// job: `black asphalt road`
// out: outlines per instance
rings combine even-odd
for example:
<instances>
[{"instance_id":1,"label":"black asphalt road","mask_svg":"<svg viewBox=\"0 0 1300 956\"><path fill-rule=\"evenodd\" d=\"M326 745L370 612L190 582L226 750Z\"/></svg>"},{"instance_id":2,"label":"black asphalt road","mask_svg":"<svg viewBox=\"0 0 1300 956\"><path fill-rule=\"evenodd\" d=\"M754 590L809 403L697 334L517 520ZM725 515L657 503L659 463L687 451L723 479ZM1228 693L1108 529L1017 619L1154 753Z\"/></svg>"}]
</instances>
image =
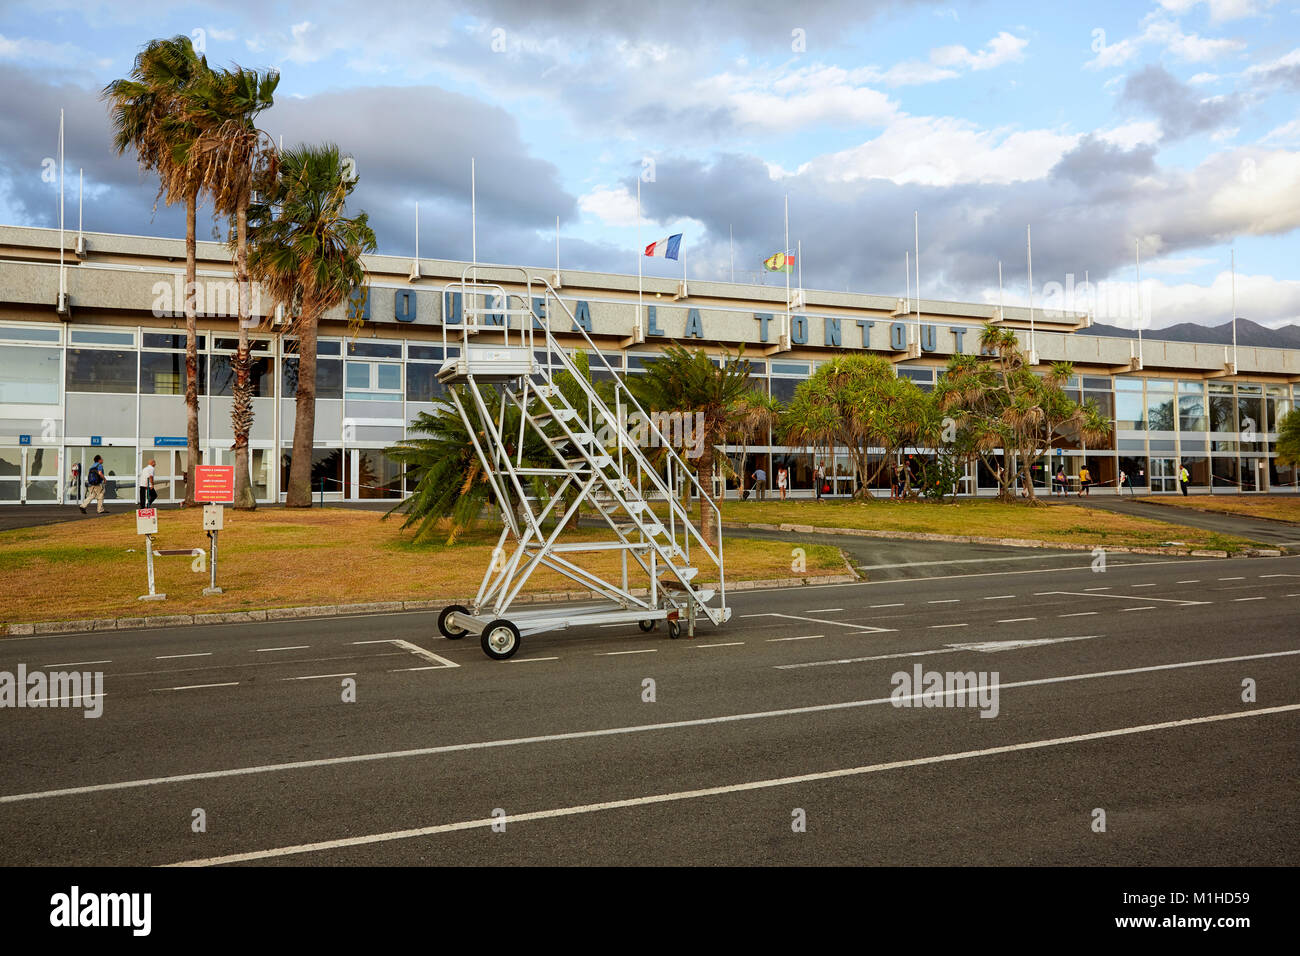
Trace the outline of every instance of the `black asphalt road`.
<instances>
[{"instance_id":1,"label":"black asphalt road","mask_svg":"<svg viewBox=\"0 0 1300 956\"><path fill-rule=\"evenodd\" d=\"M510 663L490 662L473 641L436 637L434 615L413 613L278 623L6 639L0 643L0 669L84 670L104 673L103 715L87 720L81 708L0 710L0 863L41 865L212 863L295 864L1161 864L1190 866L1294 864L1300 856L1300 628L1300 558L1200 560L1113 556L1101 571L1087 553L1036 561L940 565L943 576L734 594L734 620L681 641L629 627L588 627L528 637ZM975 675L997 683L996 707L893 707L894 676L916 668ZM345 681L355 681L356 703L344 703Z\"/></svg>"}]
</instances>

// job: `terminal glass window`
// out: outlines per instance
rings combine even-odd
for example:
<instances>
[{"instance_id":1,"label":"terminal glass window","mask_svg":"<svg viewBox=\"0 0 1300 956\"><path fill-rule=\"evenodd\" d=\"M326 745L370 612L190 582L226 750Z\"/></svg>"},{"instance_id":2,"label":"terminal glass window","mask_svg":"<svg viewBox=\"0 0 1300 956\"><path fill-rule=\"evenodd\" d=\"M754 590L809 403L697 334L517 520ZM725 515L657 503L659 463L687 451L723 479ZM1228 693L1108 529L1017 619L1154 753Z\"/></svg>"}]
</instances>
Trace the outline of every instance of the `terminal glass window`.
<instances>
[{"instance_id":1,"label":"terminal glass window","mask_svg":"<svg viewBox=\"0 0 1300 956\"><path fill-rule=\"evenodd\" d=\"M0 350L0 404L58 404L60 400L60 350L52 348L32 347L6 347Z\"/></svg>"},{"instance_id":2,"label":"terminal glass window","mask_svg":"<svg viewBox=\"0 0 1300 956\"><path fill-rule=\"evenodd\" d=\"M117 392L135 394L137 387L137 353L133 350L78 348L68 348L65 384L68 391L77 392Z\"/></svg>"}]
</instances>

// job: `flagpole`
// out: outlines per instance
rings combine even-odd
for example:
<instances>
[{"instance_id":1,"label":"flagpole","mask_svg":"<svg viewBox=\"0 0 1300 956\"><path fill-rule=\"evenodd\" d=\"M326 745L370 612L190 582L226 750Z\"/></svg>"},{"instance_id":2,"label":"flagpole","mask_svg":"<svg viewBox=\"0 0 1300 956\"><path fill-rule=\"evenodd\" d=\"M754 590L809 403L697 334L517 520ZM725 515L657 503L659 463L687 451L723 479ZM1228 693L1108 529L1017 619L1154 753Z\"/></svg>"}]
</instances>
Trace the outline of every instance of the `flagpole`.
<instances>
[{"instance_id":1,"label":"flagpole","mask_svg":"<svg viewBox=\"0 0 1300 956\"><path fill-rule=\"evenodd\" d=\"M905 250L906 312L910 314L911 310L911 278L910 251Z\"/></svg>"},{"instance_id":2,"label":"flagpole","mask_svg":"<svg viewBox=\"0 0 1300 956\"><path fill-rule=\"evenodd\" d=\"M59 231L60 236L59 259L59 305L61 305L66 291L66 272L64 262L64 110L61 108L58 146L59 158Z\"/></svg>"},{"instance_id":3,"label":"flagpole","mask_svg":"<svg viewBox=\"0 0 1300 956\"><path fill-rule=\"evenodd\" d=\"M916 302L915 322L917 338L919 343L920 309L920 289L919 266L919 212L914 210L914 237L915 249L914 264L916 272L916 291L917 295Z\"/></svg>"},{"instance_id":4,"label":"flagpole","mask_svg":"<svg viewBox=\"0 0 1300 956\"><path fill-rule=\"evenodd\" d=\"M638 175L637 186L637 242L638 288L637 329L642 330L643 294L642 265L644 250L642 245L641 222L641 179Z\"/></svg>"},{"instance_id":5,"label":"flagpole","mask_svg":"<svg viewBox=\"0 0 1300 956\"><path fill-rule=\"evenodd\" d=\"M1142 309L1140 279L1140 241L1135 238L1135 271L1137 300L1136 305L1136 317L1138 336L1138 357L1139 367L1143 364L1142 317Z\"/></svg>"},{"instance_id":6,"label":"flagpole","mask_svg":"<svg viewBox=\"0 0 1300 956\"><path fill-rule=\"evenodd\" d=\"M475 159L471 156L471 203L472 225L472 260L474 280L477 283L477 251L476 228L476 180Z\"/></svg>"},{"instance_id":7,"label":"flagpole","mask_svg":"<svg viewBox=\"0 0 1300 956\"><path fill-rule=\"evenodd\" d=\"M790 309L790 270L786 261L784 270L786 277L786 304L787 306L785 314L786 321L785 326L785 334L792 337ZM784 203L785 207L785 233L784 256L788 256L788 236L789 232L788 219L788 194L786 194Z\"/></svg>"},{"instance_id":8,"label":"flagpole","mask_svg":"<svg viewBox=\"0 0 1300 956\"><path fill-rule=\"evenodd\" d=\"M1232 287L1232 332L1233 354L1233 363L1234 375L1236 374L1238 354L1237 353L1237 321L1235 287L1235 249L1231 249Z\"/></svg>"},{"instance_id":9,"label":"flagpole","mask_svg":"<svg viewBox=\"0 0 1300 956\"><path fill-rule=\"evenodd\" d=\"M1002 272L1002 264L999 259L998 264L999 294L998 319L999 323L1005 321L1004 308L1003 281Z\"/></svg>"},{"instance_id":10,"label":"flagpole","mask_svg":"<svg viewBox=\"0 0 1300 956\"><path fill-rule=\"evenodd\" d=\"M1031 226L1027 223L1027 255L1028 277L1028 292L1030 327L1030 354L1035 360L1032 364L1036 364L1033 297L1032 266L1032 249Z\"/></svg>"},{"instance_id":11,"label":"flagpole","mask_svg":"<svg viewBox=\"0 0 1300 956\"><path fill-rule=\"evenodd\" d=\"M556 219L556 268L555 277L556 283L560 283L560 218L557 214Z\"/></svg>"},{"instance_id":12,"label":"flagpole","mask_svg":"<svg viewBox=\"0 0 1300 956\"><path fill-rule=\"evenodd\" d=\"M801 240L797 240L797 253L796 260L799 273L799 280L800 302L801 307L803 307L804 293L804 289L802 279L802 266L803 260L801 248Z\"/></svg>"},{"instance_id":13,"label":"flagpole","mask_svg":"<svg viewBox=\"0 0 1300 956\"><path fill-rule=\"evenodd\" d=\"M733 226L729 224L730 248L730 260L731 282L735 284L734 253L734 230Z\"/></svg>"}]
</instances>

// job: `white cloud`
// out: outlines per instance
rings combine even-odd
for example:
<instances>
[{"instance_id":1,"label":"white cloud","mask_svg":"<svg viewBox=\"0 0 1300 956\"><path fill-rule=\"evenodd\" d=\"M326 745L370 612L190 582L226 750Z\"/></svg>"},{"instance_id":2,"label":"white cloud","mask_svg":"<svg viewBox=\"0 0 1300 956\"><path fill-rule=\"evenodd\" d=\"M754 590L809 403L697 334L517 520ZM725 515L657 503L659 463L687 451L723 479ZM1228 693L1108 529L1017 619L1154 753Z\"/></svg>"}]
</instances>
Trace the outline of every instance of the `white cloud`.
<instances>
[{"instance_id":1,"label":"white cloud","mask_svg":"<svg viewBox=\"0 0 1300 956\"><path fill-rule=\"evenodd\" d=\"M886 94L861 84L859 77L841 68L816 65L788 71L773 78L769 72L752 72L746 75L726 73L706 78L683 94L685 99L715 108L720 104L730 106L735 120L741 126L771 130L788 130L823 123L880 126L896 114L896 106Z\"/></svg>"},{"instance_id":2,"label":"white cloud","mask_svg":"<svg viewBox=\"0 0 1300 956\"><path fill-rule=\"evenodd\" d=\"M1276 0L1159 0L1160 6L1176 15L1186 13L1201 3L1206 3L1210 11L1211 19L1215 22L1220 22L1257 16L1276 3Z\"/></svg>"},{"instance_id":3,"label":"white cloud","mask_svg":"<svg viewBox=\"0 0 1300 956\"><path fill-rule=\"evenodd\" d=\"M1285 143L1300 142L1300 119L1289 122L1275 128L1261 138L1261 142L1278 143Z\"/></svg>"},{"instance_id":4,"label":"white cloud","mask_svg":"<svg viewBox=\"0 0 1300 956\"><path fill-rule=\"evenodd\" d=\"M1216 82L1221 78L1216 74L1205 72L1194 74L1188 81L1190 84L1199 85Z\"/></svg>"},{"instance_id":5,"label":"white cloud","mask_svg":"<svg viewBox=\"0 0 1300 956\"><path fill-rule=\"evenodd\" d=\"M902 117L890 124L880 136L858 146L818 158L799 168L831 181L848 182L870 179L886 179L895 183L949 186L959 183L1006 183L1043 178L1067 150L1077 145L1081 135L1045 130L1011 131L1006 129L984 130L965 120L948 117Z\"/></svg>"},{"instance_id":6,"label":"white cloud","mask_svg":"<svg viewBox=\"0 0 1300 956\"><path fill-rule=\"evenodd\" d=\"M1209 257L1174 257L1158 258L1141 264L1144 272L1155 275L1184 275L1208 265L1212 265L1216 260Z\"/></svg>"},{"instance_id":7,"label":"white cloud","mask_svg":"<svg viewBox=\"0 0 1300 956\"><path fill-rule=\"evenodd\" d=\"M111 59L95 57L89 52L69 43L55 43L23 37L13 38L0 34L0 60L10 60L48 66L68 67L75 66L83 67L92 64L105 69L113 64Z\"/></svg>"},{"instance_id":8,"label":"white cloud","mask_svg":"<svg viewBox=\"0 0 1300 956\"><path fill-rule=\"evenodd\" d=\"M1010 62L1016 62L1023 59L1023 50L1029 44L1027 40L1002 31L988 43L984 50L972 53L964 46L954 45L937 48L931 52L931 61L940 66L964 66L976 71L994 68Z\"/></svg>"},{"instance_id":9,"label":"white cloud","mask_svg":"<svg viewBox=\"0 0 1300 956\"><path fill-rule=\"evenodd\" d=\"M1157 143L1161 137L1162 131L1159 123L1152 121L1135 121L1107 130L1097 131L1095 135L1105 142L1125 150L1130 150L1137 146Z\"/></svg>"},{"instance_id":10,"label":"white cloud","mask_svg":"<svg viewBox=\"0 0 1300 956\"><path fill-rule=\"evenodd\" d=\"M600 186L578 198L578 204L581 211L600 220L604 225L621 226L634 226L637 221L636 197L624 187Z\"/></svg>"},{"instance_id":11,"label":"white cloud","mask_svg":"<svg viewBox=\"0 0 1300 956\"><path fill-rule=\"evenodd\" d=\"M1178 59L1187 62L1205 62L1245 49L1245 41L1222 38L1205 38L1195 34L1184 33L1177 22L1153 14L1144 19L1144 32L1134 37L1126 38L1114 44L1103 45L1085 65L1088 69L1109 69L1130 61L1143 45L1157 45Z\"/></svg>"}]
</instances>

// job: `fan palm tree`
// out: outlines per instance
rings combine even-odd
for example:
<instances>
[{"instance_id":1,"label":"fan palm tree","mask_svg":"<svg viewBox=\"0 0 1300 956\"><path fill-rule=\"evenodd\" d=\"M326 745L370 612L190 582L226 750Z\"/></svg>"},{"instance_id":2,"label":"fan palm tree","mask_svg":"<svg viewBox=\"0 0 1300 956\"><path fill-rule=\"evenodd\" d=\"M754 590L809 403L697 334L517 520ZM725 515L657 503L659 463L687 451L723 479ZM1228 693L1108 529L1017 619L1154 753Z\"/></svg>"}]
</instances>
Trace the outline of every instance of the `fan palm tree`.
<instances>
[{"instance_id":1,"label":"fan palm tree","mask_svg":"<svg viewBox=\"0 0 1300 956\"><path fill-rule=\"evenodd\" d=\"M254 181L275 177L279 157L271 138L255 126L256 116L271 106L280 75L273 70L263 74L236 66L213 73L196 107L205 129L194 148L202 184L212 194L216 211L235 220L230 243L234 256L239 318L238 349L232 364L235 375L231 416L235 457L234 508L254 510L257 500L250 483L249 438L253 420L251 369L252 361L247 329L253 324L248 263L247 223Z\"/></svg>"},{"instance_id":2,"label":"fan palm tree","mask_svg":"<svg viewBox=\"0 0 1300 956\"><path fill-rule=\"evenodd\" d=\"M700 535L710 547L716 547L720 531L717 526L712 488L712 481L717 445L722 444L741 416L741 398L752 387L749 378L750 362L741 355L725 355L718 365L702 350L691 352L681 346L671 345L646 372L631 379L628 383L638 401L652 412L677 412L685 416L696 416L696 427L703 429L703 434L693 436L700 449L699 457L692 460L702 491Z\"/></svg>"},{"instance_id":3,"label":"fan palm tree","mask_svg":"<svg viewBox=\"0 0 1300 956\"><path fill-rule=\"evenodd\" d=\"M358 181L351 163L344 160L335 144L315 146L303 145L281 152L276 173L265 172L254 184L260 199L250 207L248 230L248 272L274 302L284 305L288 320L285 332L298 335L298 377L292 462L286 503L287 507L311 507L311 481L313 450L318 326L323 313L341 304L351 291L364 283L366 272L361 256L376 250L376 238L363 211L352 217L345 216L346 201Z\"/></svg>"},{"instance_id":4,"label":"fan palm tree","mask_svg":"<svg viewBox=\"0 0 1300 956\"><path fill-rule=\"evenodd\" d=\"M186 265L184 307L186 322L186 387L188 476L184 501L193 504L193 470L201 461L198 421L198 378L196 284L196 216L201 188L194 146L203 128L193 107L195 95L212 76L205 58L195 53L190 37L181 35L169 39L152 41L136 57L129 77L110 82L100 95L108 103L114 148L119 155L133 149L142 168L156 173L160 181L159 195L169 205L184 201L186 212Z\"/></svg>"}]
</instances>

